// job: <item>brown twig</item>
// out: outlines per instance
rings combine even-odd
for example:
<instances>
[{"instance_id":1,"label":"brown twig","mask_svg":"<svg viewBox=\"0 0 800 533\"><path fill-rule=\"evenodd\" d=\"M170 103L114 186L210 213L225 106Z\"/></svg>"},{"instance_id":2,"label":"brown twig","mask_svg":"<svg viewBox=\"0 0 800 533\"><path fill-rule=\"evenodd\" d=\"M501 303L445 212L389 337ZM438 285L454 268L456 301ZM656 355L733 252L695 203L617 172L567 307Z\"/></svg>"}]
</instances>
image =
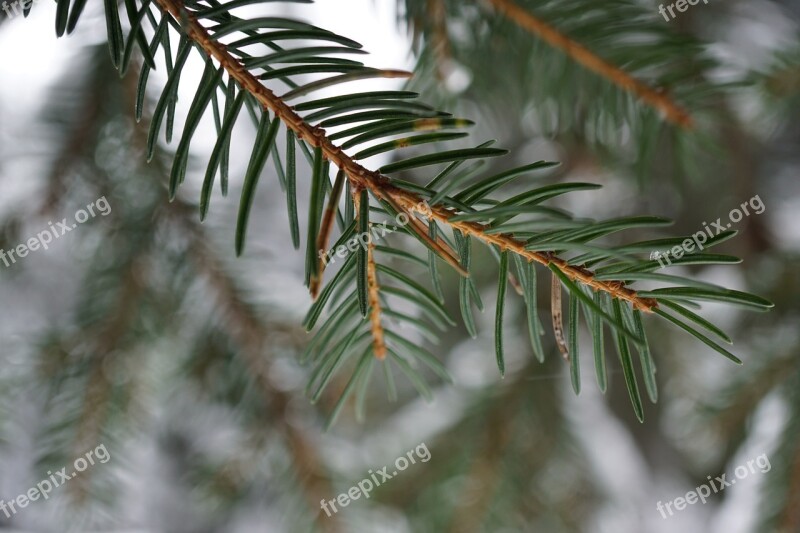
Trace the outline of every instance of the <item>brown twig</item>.
<instances>
[{"instance_id":1,"label":"brown twig","mask_svg":"<svg viewBox=\"0 0 800 533\"><path fill-rule=\"evenodd\" d=\"M571 279L590 287L594 290L600 290L615 298L629 302L637 309L648 313L659 306L654 299L637 296L636 291L628 288L621 282L596 280L594 273L583 267L571 265L566 261L549 252L537 252L525 249L525 243L506 234L487 234L485 226L479 223L464 221L455 221L449 220L456 214L450 210L441 206L432 206L430 210L430 218L445 223L467 235L471 235L487 244L491 244L546 266L554 265ZM407 203L403 207L410 210L414 208L410 201L404 198L409 194L399 189L395 189Z\"/></svg>"},{"instance_id":2,"label":"brown twig","mask_svg":"<svg viewBox=\"0 0 800 533\"><path fill-rule=\"evenodd\" d=\"M384 335L384 331L381 319L380 288L377 277L377 270L374 258L374 242L371 238L367 244L366 252L367 258L367 281L370 325L373 342L373 353L377 360L384 360L386 355L386 348ZM355 212L359 213L362 209L361 202L361 190L357 189L352 189L352 195ZM369 229L371 232L371 225Z\"/></svg>"},{"instance_id":3,"label":"brown twig","mask_svg":"<svg viewBox=\"0 0 800 533\"><path fill-rule=\"evenodd\" d=\"M405 214L408 219L406 225L409 232L413 232L420 240L434 250L438 255L455 269L458 273L464 277L469 277L469 273L463 268L456 252L440 237L434 239L430 237L430 228L421 223L415 216L414 211L424 213L423 209L416 208L412 212L398 204L392 195L385 197L387 202L396 212ZM427 210L427 203L423 203L424 209Z\"/></svg>"},{"instance_id":4,"label":"brown twig","mask_svg":"<svg viewBox=\"0 0 800 533\"><path fill-rule=\"evenodd\" d=\"M432 26L432 33L431 48L434 54L436 65L436 74L440 81L445 81L447 74L446 69L451 60L452 53L447 31L446 8L443 0L428 0L428 10Z\"/></svg>"},{"instance_id":5,"label":"brown twig","mask_svg":"<svg viewBox=\"0 0 800 533\"><path fill-rule=\"evenodd\" d=\"M667 120L681 127L689 129L693 126L693 120L689 113L663 93L638 80L620 68L601 58L586 47L570 38L524 9L515 4L510 0L486 0L502 14L519 26L529 31L551 46L562 51L572 59L586 68L605 78L615 85L632 94L646 104L660 111Z\"/></svg>"},{"instance_id":6,"label":"brown twig","mask_svg":"<svg viewBox=\"0 0 800 533\"><path fill-rule=\"evenodd\" d=\"M321 289L324 272L327 263L323 258L333 227L334 220L338 209L339 199L344 186L345 176L344 172L340 171L337 175L329 201L323 216L316 245L317 255L317 273L311 277L309 287L312 298L316 300Z\"/></svg>"},{"instance_id":7,"label":"brown twig","mask_svg":"<svg viewBox=\"0 0 800 533\"><path fill-rule=\"evenodd\" d=\"M376 265L374 258L374 243L369 241L367 251L367 272L368 292L370 308L370 315L371 329L373 340L373 352L377 360L384 360L386 356L386 347L384 337L384 331L381 320L380 287L377 280Z\"/></svg>"},{"instance_id":8,"label":"brown twig","mask_svg":"<svg viewBox=\"0 0 800 533\"><path fill-rule=\"evenodd\" d=\"M388 177L364 167L331 141L323 129L309 124L293 108L259 81L257 77L245 68L242 63L228 52L224 44L212 38L192 13L185 10L180 0L156 0L157 4L172 15L182 26L184 33L211 57L217 60L226 71L243 89L248 91L264 108L273 112L300 139L321 150L327 159L346 174L353 190L368 189L377 198L398 204L409 217L425 203L419 195L394 186ZM606 292L615 298L630 302L636 308L649 313L658 305L654 299L640 297L632 290L619 283L595 280L592 272L582 267L570 265L564 260L548 252L536 252L525 249L525 243L508 234L487 234L485 226L478 223L462 221L454 222L450 220L456 213L441 206L431 206L428 213L423 213L427 218L442 222L487 244L492 244L544 265L553 264L568 277L592 288Z\"/></svg>"}]
</instances>

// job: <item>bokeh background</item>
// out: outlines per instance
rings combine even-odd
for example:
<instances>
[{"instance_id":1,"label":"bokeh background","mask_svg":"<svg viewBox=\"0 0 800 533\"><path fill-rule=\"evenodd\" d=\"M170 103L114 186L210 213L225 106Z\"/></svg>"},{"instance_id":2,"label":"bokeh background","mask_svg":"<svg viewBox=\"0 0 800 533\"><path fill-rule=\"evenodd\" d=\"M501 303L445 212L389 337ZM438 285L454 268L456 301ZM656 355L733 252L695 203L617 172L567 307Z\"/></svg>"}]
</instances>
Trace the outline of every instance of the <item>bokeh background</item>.
<instances>
[{"instance_id":1,"label":"bokeh background","mask_svg":"<svg viewBox=\"0 0 800 533\"><path fill-rule=\"evenodd\" d=\"M582 394L574 396L566 367L547 336L548 359L540 365L530 352L521 300L507 305L507 374L498 377L492 338L495 265L489 254L476 256L475 272L487 309L478 318L479 337L472 340L460 324L429 348L447 365L455 384L431 380L435 400L428 403L411 387L400 383L397 402L388 402L381 379L371 383L362 421L349 404L330 431L322 429L348 376L344 376L313 406L303 392L310 371L297 360L310 338L300 325L310 302L302 282L303 255L291 247L284 198L271 167L257 194L245 256L235 259L233 243L238 194L255 130L240 125L233 139L231 195L214 197L209 218L200 224L197 206L205 159L213 146L213 123L205 121L193 144L189 178L175 203L167 201L171 145L160 145L152 162L144 161L147 121L135 123L136 63L122 80L109 61L101 4L91 2L75 36L57 40L54 35L55 4L39 1L28 18L0 16L0 246L6 251L103 196L112 209L0 272L0 497L7 502L101 443L112 457L9 518L0 513L0 530L40 532L478 532L800 532L800 179L800 39L800 2L770 0L708 1L665 23L652 2L613 1L519 2L605 57L647 79L660 76L664 90L686 105L697 122L692 132L674 126L477 1L319 0L315 5L271 5L268 10L300 17L364 43L372 66L415 69L411 85L433 103L477 120L474 139L496 139L522 163L543 159L562 162L546 179L601 183L604 189L566 197L556 204L588 218L640 213L673 217L672 234L692 233L758 194L767 209L738 223L739 234L720 248L744 259L738 266L674 268L678 272L762 295L777 304L771 312L759 315L710 304L706 313L732 335L740 368L664 323L647 323L661 388L658 404L647 404L643 425L633 415L617 361L610 361L610 390L600 394L587 356ZM319 506L424 442L432 458L411 468L328 519ZM772 467L664 520L655 507L766 453ZM449 308L458 317L457 279L447 276L444 286ZM183 121L192 95L189 81L178 105L178 120ZM397 80L363 83L364 88L402 86ZM199 80L203 64L195 60L186 79ZM163 72L155 71L151 83L164 84Z\"/></svg>"}]
</instances>

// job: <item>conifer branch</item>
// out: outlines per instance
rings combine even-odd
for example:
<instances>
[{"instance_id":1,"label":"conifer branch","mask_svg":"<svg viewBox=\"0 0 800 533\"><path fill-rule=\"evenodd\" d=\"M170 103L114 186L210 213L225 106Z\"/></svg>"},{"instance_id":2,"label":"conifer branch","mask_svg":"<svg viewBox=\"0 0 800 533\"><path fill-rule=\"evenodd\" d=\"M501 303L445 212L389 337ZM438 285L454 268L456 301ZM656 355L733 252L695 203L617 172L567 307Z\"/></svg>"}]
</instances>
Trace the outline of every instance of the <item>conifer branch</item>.
<instances>
[{"instance_id":1,"label":"conifer branch","mask_svg":"<svg viewBox=\"0 0 800 533\"><path fill-rule=\"evenodd\" d=\"M500 13L519 26L535 35L551 46L562 51L573 60L606 79L623 90L629 92L644 103L654 108L663 114L667 120L683 128L690 129L693 125L693 119L687 111L662 92L651 87L630 75L622 69L612 64L529 12L509 0L486 0Z\"/></svg>"},{"instance_id":2,"label":"conifer branch","mask_svg":"<svg viewBox=\"0 0 800 533\"><path fill-rule=\"evenodd\" d=\"M472 236L487 244L494 245L503 250L510 251L529 260L539 263L545 266L554 265L569 278L593 289L605 292L614 298L629 302L637 309L647 312L652 312L658 305L655 299L642 297L623 283L616 281L603 281L595 279L595 275L591 270L578 266L571 265L563 259L549 252L539 252L527 250L525 243L509 235L501 233L489 234L485 225L476 222L451 220L455 215L454 211L438 205L430 207L430 218L448 225L466 235ZM400 204L408 211L415 210L414 195L403 190L393 187L393 193L401 200Z\"/></svg>"},{"instance_id":3,"label":"conifer branch","mask_svg":"<svg viewBox=\"0 0 800 533\"><path fill-rule=\"evenodd\" d=\"M276 425L285 440L285 446L298 473L298 483L309 505L314 508L321 499L328 496L334 492L325 473L321 460L315 450L315 445L305 431L287 422L287 412L292 397L274 386L270 380L269 359L264 357L265 347L270 346L269 333L253 308L242 301L234 282L225 272L223 266L207 245L201 229L193 220L193 208L181 203L174 212L180 222L191 237L190 252L197 268L204 276L215 291L221 314L230 325L233 340L239 347L243 361L252 373L265 402L269 417ZM337 520L319 515L314 522L321 532L334 533L341 531Z\"/></svg>"},{"instance_id":4,"label":"conifer branch","mask_svg":"<svg viewBox=\"0 0 800 533\"><path fill-rule=\"evenodd\" d=\"M267 418L274 423L284 440L284 445L297 472L298 486L310 506L316 506L320 499L332 494L333 490L313 441L306 431L287 422L287 410L292 399L291 395L272 384L265 351L270 344L269 336L277 330L275 324L268 328L255 309L243 300L235 281L227 274L221 261L209 246L207 236L195 217L195 207L178 199L172 202L168 208L160 211L165 220L180 226L189 240L187 253L191 258L195 268L214 291L219 314L228 325L227 331L238 348L242 361L250 371L264 400ZM337 533L341 531L337 517L328 518L320 515L315 518L316 528L326 533ZM145 139L137 135L136 140L140 148L144 148ZM291 339L300 342L294 330L288 330ZM117 342L120 333L116 332L112 342ZM139 286L127 282L124 287Z\"/></svg>"},{"instance_id":5,"label":"conifer branch","mask_svg":"<svg viewBox=\"0 0 800 533\"><path fill-rule=\"evenodd\" d=\"M181 0L156 0L157 4L171 15L182 27L187 36L208 54L219 62L222 67L243 89L247 91L266 109L270 110L300 139L321 150L325 158L345 173L353 190L367 189L378 199L400 206L410 218L415 211L420 212L419 205L427 205L420 195L394 186L390 179L379 172L367 169L331 141L323 128L309 124L282 98L265 86L236 58L228 52L225 45L210 36L194 15L184 8ZM526 250L525 243L508 234L488 234L484 225L475 222L450 220L456 213L440 205L430 206L430 214L421 213L432 220L436 220L488 244L492 244L546 266L553 264L569 278L597 290L606 292L614 298L630 302L637 309L648 312L657 307L656 299L640 297L621 282L596 280L593 272L583 267L571 265L565 260L549 252L538 252ZM385 71L393 76L397 71Z\"/></svg>"}]
</instances>

